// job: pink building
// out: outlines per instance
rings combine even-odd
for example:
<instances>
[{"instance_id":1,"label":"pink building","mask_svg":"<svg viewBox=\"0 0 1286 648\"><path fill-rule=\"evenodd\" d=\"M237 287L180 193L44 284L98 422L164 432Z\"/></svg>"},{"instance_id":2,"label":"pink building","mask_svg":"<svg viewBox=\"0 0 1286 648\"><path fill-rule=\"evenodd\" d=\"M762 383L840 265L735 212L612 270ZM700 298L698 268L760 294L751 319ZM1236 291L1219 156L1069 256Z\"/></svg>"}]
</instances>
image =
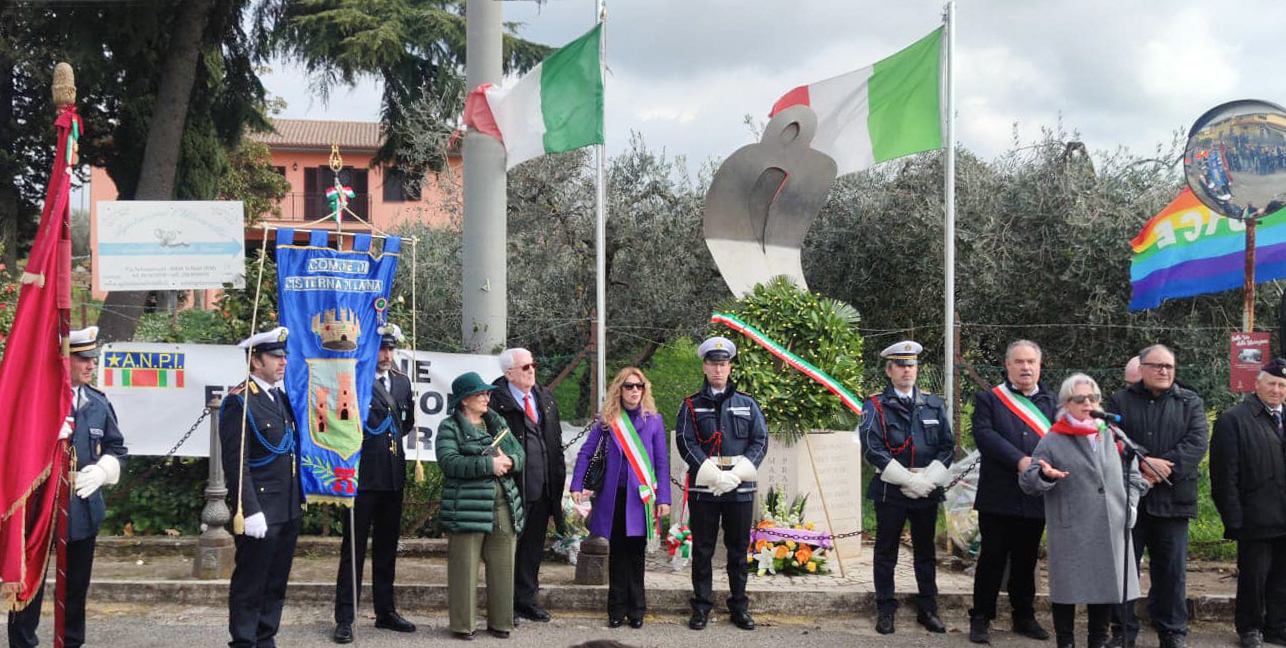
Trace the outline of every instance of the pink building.
<instances>
[{"instance_id":1,"label":"pink building","mask_svg":"<svg viewBox=\"0 0 1286 648\"><path fill-rule=\"evenodd\" d=\"M338 145L344 166L340 173L340 181L356 194L349 202L349 209L379 231L394 232L402 224L415 222L447 227L461 200L461 159L457 148L449 152L447 173L430 175L423 183L403 182L398 169L386 166L372 166L372 159L382 143L379 123L288 119L272 119L275 133L250 133L250 137L269 146L274 167L291 184L291 190L279 203L280 215L264 217L271 226L335 230L335 221L315 222L330 215L325 192L335 183L335 174L330 167L331 145ZM117 200L119 193L104 169L92 168L90 192L91 224L99 201ZM263 231L255 227L246 232L248 247L257 248ZM343 225L345 231L372 231L370 227L347 217ZM91 248L97 245L96 231L91 228ZM101 299L105 293L95 291L95 297Z\"/></svg>"}]
</instances>

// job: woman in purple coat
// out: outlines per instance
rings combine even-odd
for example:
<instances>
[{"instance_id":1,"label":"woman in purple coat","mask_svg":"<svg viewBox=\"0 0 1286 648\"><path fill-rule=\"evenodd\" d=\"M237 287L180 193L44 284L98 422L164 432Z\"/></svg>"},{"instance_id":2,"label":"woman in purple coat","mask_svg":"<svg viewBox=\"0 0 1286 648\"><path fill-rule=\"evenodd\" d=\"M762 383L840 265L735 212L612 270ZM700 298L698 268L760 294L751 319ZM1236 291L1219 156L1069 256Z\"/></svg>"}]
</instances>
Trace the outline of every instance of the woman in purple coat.
<instances>
[{"instance_id":1,"label":"woman in purple coat","mask_svg":"<svg viewBox=\"0 0 1286 648\"><path fill-rule=\"evenodd\" d=\"M594 425L579 453L571 485L572 498L578 503L593 497L593 508L587 524L590 533L608 538L610 546L608 604L609 627L620 627L627 619L632 628L641 628L646 607L644 588L644 562L649 540L660 538L659 519L669 513L670 496L668 462L668 440L662 418L656 411L650 384L640 369L628 366L617 374L607 392L600 421ZM591 458L604 434L608 436L605 445L605 467L602 491L597 493L584 489L584 478Z\"/></svg>"}]
</instances>

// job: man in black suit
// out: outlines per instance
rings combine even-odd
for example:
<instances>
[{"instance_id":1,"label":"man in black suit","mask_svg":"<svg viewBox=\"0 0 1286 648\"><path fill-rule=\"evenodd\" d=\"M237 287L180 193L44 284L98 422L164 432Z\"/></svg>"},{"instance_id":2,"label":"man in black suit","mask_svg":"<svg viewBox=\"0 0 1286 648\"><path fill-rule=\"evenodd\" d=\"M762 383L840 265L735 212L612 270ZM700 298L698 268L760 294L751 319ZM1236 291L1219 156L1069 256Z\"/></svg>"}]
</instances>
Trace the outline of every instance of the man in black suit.
<instances>
[{"instance_id":1,"label":"man in black suit","mask_svg":"<svg viewBox=\"0 0 1286 648\"><path fill-rule=\"evenodd\" d=\"M536 383L536 367L531 352L521 348L511 348L501 352L500 361L504 375L493 383L499 388L492 392L490 407L503 417L510 429L522 443L526 454L526 460L522 473L516 476L524 501L526 522L516 548L514 600L515 617L540 622L548 622L552 616L537 604L539 568L544 551L549 519L553 518L557 532L563 533L562 496L565 484L566 470L562 446L561 422L552 392Z\"/></svg>"},{"instance_id":2,"label":"man in black suit","mask_svg":"<svg viewBox=\"0 0 1286 648\"><path fill-rule=\"evenodd\" d=\"M356 575L360 584L368 536L372 537L372 577L376 627L401 632L415 632L416 626L397 613L394 601L395 562L402 513L406 463L402 439L414 429L414 407L411 380L393 367L394 351L403 338L400 328L392 323L383 327L372 397L366 422L360 462L357 494L351 517L352 525L345 523L336 588L334 642L349 643L353 641L354 602L352 529L356 530Z\"/></svg>"},{"instance_id":3,"label":"man in black suit","mask_svg":"<svg viewBox=\"0 0 1286 648\"><path fill-rule=\"evenodd\" d=\"M223 400L219 424L222 455L234 520L236 554L229 594L229 628L232 648L274 648L285 599L286 589L302 517L303 496L298 467L298 432L293 412L285 392L275 386L285 375L287 328L280 328L253 335L239 344L250 354L250 379L232 390Z\"/></svg>"}]
</instances>

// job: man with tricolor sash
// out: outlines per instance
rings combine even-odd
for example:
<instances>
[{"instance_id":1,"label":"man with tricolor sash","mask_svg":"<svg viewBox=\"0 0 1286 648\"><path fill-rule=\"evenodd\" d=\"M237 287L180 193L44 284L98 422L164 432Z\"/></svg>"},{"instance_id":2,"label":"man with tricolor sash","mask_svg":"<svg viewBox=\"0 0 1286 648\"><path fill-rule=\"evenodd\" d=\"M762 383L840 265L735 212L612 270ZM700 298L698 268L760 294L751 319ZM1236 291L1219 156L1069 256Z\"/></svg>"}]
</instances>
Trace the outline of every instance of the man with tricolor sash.
<instances>
[{"instance_id":1,"label":"man with tricolor sash","mask_svg":"<svg viewBox=\"0 0 1286 648\"><path fill-rule=\"evenodd\" d=\"M879 471L869 482L866 496L874 502L876 525L873 570L878 617L875 630L883 635L895 632L894 617L899 604L895 598L894 575L903 528L909 523L914 554L913 563L917 586L917 622L931 632L942 633L947 629L937 616L936 555L934 542L940 502L944 499L942 487L949 481L948 467L954 458L955 440L946 406L940 397L921 391L916 385L918 374L918 354L924 349L918 342L903 340L882 350L888 382L883 391L868 398L863 408L864 415L859 429L864 458Z\"/></svg>"},{"instance_id":2,"label":"man with tricolor sash","mask_svg":"<svg viewBox=\"0 0 1286 648\"><path fill-rule=\"evenodd\" d=\"M1056 395L1040 383L1042 354L1038 344L1028 340L1018 340L1009 344L1005 356L1006 380L992 389L977 392L972 419L972 430L981 458L978 486L974 507L978 512L981 543L975 575L969 639L975 643L989 643L989 625L996 616L997 600L1008 567L1008 587L1014 632L1038 640L1048 640L1049 634L1035 619L1035 570L1045 523L1043 498L1024 494L1018 483L1019 474L1032 462L1031 454L1049 429L1058 407Z\"/></svg>"},{"instance_id":3,"label":"man with tricolor sash","mask_svg":"<svg viewBox=\"0 0 1286 648\"><path fill-rule=\"evenodd\" d=\"M694 630L704 630L714 604L712 597L712 559L721 522L724 534L730 595L727 604L733 624L742 629L753 631L755 624L748 611L749 601L746 591L748 566L744 555L749 544L758 467L766 455L768 440L765 418L757 400L738 390L730 378L731 362L736 353L736 346L725 337L712 337L697 347L705 378L703 388L683 401L676 420L676 444L680 455L688 466L687 478L692 542L692 614L687 625Z\"/></svg>"}]
</instances>

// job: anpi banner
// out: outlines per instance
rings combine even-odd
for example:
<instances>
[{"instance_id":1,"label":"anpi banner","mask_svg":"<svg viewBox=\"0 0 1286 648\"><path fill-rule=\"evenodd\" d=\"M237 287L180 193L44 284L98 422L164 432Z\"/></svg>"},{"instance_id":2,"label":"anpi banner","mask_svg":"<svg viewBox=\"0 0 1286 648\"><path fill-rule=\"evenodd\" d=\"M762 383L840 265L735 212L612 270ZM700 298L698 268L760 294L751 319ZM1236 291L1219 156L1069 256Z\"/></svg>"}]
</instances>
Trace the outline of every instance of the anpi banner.
<instances>
[{"instance_id":1,"label":"anpi banner","mask_svg":"<svg viewBox=\"0 0 1286 648\"><path fill-rule=\"evenodd\" d=\"M172 344L126 342L107 344L100 359L98 384L112 402L130 454L137 456L158 456L166 454L201 415L206 403L212 398L222 399L228 388L243 381L246 374L245 351L232 345ZM415 394L417 434L405 438L408 461L419 457L431 461L435 459L434 446L437 427L444 418L451 382L457 375L474 370L490 382L501 375L498 356L454 354L401 350L395 354L395 366L411 378ZM206 457L209 453L210 424L208 418L175 452L175 456Z\"/></svg>"}]
</instances>

